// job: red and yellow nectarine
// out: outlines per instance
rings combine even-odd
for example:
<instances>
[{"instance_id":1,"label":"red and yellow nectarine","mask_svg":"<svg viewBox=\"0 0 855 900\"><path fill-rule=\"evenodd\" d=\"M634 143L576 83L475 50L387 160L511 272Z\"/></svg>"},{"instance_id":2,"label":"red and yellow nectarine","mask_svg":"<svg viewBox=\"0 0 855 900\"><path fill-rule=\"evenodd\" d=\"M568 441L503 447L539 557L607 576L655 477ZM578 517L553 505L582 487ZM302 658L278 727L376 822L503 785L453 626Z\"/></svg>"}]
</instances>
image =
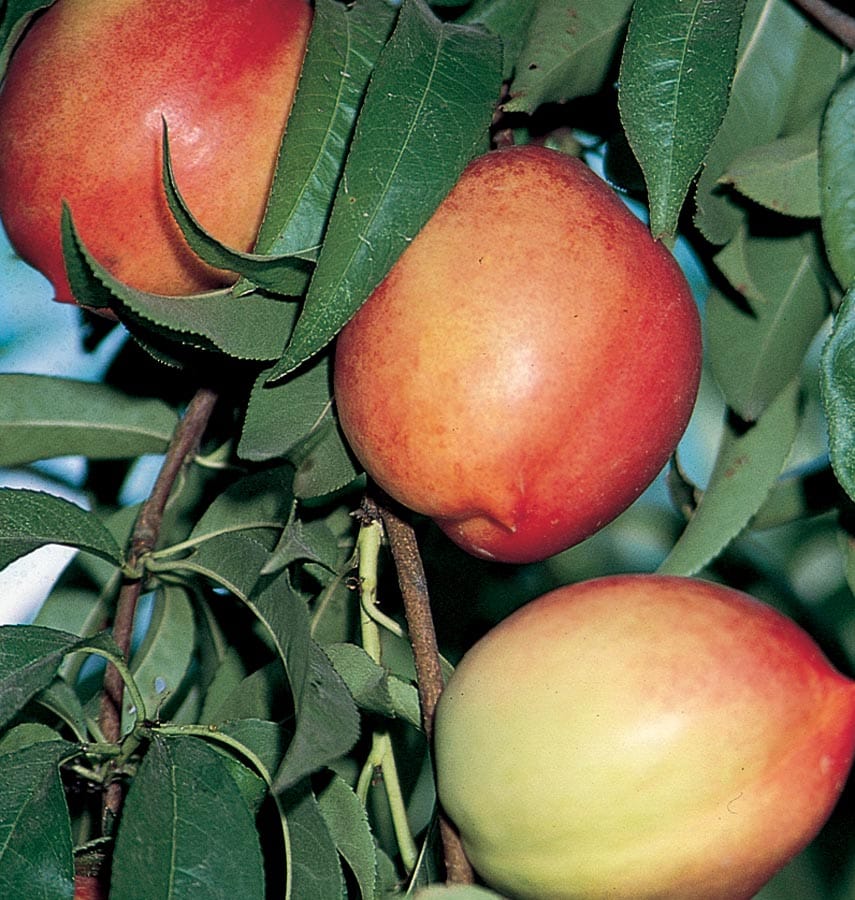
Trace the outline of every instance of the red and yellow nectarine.
<instances>
[{"instance_id":1,"label":"red and yellow nectarine","mask_svg":"<svg viewBox=\"0 0 855 900\"><path fill-rule=\"evenodd\" d=\"M163 120L167 123L177 183L191 210L204 228L225 244L242 251L251 250L263 214L281 140L303 60L312 14L306 0L141 0L59 0L35 20L14 52L0 95L0 217L17 252L52 281L57 301L72 301L60 245L61 203L66 200L87 249L116 277L142 290L169 295L191 294L231 283L235 276L207 267L190 251L167 206L162 184L161 155Z\"/></svg>"},{"instance_id":2,"label":"red and yellow nectarine","mask_svg":"<svg viewBox=\"0 0 855 900\"><path fill-rule=\"evenodd\" d=\"M586 538L626 508L661 470L687 425L697 391L701 357L700 320L684 275L671 255L600 178L579 161L545 148L525 146L490 152L474 161L376 290L339 335L335 363L335 397L343 430L363 467L387 493L415 511L433 517L454 541L477 556L512 562L540 560Z\"/></svg>"},{"instance_id":3,"label":"red and yellow nectarine","mask_svg":"<svg viewBox=\"0 0 855 900\"><path fill-rule=\"evenodd\" d=\"M462 658L439 702L434 726L439 799L460 831L470 861L489 884L511 897L535 900L660 900L747 900L820 830L846 781L855 743L855 684L834 670L809 636L781 613L731 588L694 579L648 575L601 578L556 590L522 607L489 632Z\"/></svg>"}]
</instances>

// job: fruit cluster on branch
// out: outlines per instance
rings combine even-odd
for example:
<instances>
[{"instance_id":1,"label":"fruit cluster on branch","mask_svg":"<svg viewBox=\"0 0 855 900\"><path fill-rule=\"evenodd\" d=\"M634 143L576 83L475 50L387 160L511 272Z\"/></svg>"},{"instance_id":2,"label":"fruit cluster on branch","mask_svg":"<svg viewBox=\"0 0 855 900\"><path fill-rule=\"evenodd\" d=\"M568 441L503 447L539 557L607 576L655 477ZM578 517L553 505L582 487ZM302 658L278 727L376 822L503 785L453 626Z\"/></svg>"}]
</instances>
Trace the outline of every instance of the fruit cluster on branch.
<instances>
[{"instance_id":1,"label":"fruit cluster on branch","mask_svg":"<svg viewBox=\"0 0 855 900\"><path fill-rule=\"evenodd\" d=\"M821 831L845 787L855 751L855 687L792 619L736 589L696 575L761 509L726 520L702 561L681 576L646 572L580 579L531 599L470 642L453 673L441 655L417 536L435 525L446 563L460 549L484 566L541 564L604 532L673 461L696 407L704 359L700 305L666 239L676 232L690 185L716 176L716 134L739 82L739 22L763 18L752 4L705 10L687 32L669 5L635 0L620 65L621 123L646 179L651 225L588 163L581 129L536 134L527 104L563 116L571 97L554 98L516 29L560 13L583 33L603 10L559 2L387 3L382 0L59 0L40 12L4 3L8 66L0 86L0 220L18 255L50 280L56 298L119 321L156 361L174 364L193 387L193 400L151 439L164 467L132 520L113 497L108 517L25 492L1 495L3 565L45 543L67 543L99 558L79 579L98 599L79 634L38 625L0 635L0 676L2 727L16 733L10 746L58 792L97 791L101 810L80 815L80 844L104 857L103 875L78 871L74 897L101 898L114 854L111 890L126 900L148 858L148 802L132 803L139 784L166 786L205 819L208 793L226 798L259 895L274 868L255 831L271 799L286 896L309 897L314 852L334 871L332 896L353 882L367 898L388 882L433 871L417 853L394 747L427 759L405 790L429 790L448 883L480 881L519 900L748 900ZM735 182L760 206L769 189L749 145L710 191L694 226L726 249L706 252L740 301L711 317L714 340L775 317L772 338L810 344L833 296L842 311L855 226L818 191L799 198L795 219L827 219L823 273L805 248L783 293L816 285L817 303L769 311L752 253L771 252L753 206L727 207L723 185ZM769 494L797 431L797 358L795 366L757 365L757 395L721 376L729 409L718 481L734 480L761 452L738 441L759 431L769 409L794 433L766 487ZM849 130L821 132L831 150L815 164L820 118L788 107L768 144L839 188L851 127L851 59L837 101ZM404 606L397 618L379 610L379 536L369 553L348 516L322 513L331 498L384 529ZM195 640L176 685L154 691L170 658L152 637L170 608ZM192 837L189 863L168 847L180 898L204 884L208 849ZM63 660L81 652L108 658L98 698L67 699L86 680ZM687 139L667 148L667 128L638 128L639 99L662 90L661 120L680 119ZM826 3L798 2L851 50L851 18ZM50 737L17 731L32 702L60 712ZM113 458L80 433L66 446L47 425L53 454ZM382 782L390 811L381 852L367 795ZM57 866L50 900L71 892L71 826ZM832 419L833 460L846 459L847 394ZM667 93L680 77L701 69L703 104ZM124 436L151 409L113 398ZM600 92L621 51L615 47L580 94ZM135 643L140 597L156 594L147 637ZM224 596L241 603L238 637L220 623ZM789 223L780 240L812 248L816 236ZM843 72L841 48L822 45L823 72ZM845 380L832 368L822 385L830 407ZM45 458L33 442L17 456L0 447L17 465ZM9 896L24 897L41 876L28 872ZM688 518L702 492L683 480ZM710 33L722 46L720 67L709 59ZM846 326L828 344L846 355ZM594 47L619 30L603 24ZM386 112L407 112L395 131Z\"/></svg>"}]
</instances>

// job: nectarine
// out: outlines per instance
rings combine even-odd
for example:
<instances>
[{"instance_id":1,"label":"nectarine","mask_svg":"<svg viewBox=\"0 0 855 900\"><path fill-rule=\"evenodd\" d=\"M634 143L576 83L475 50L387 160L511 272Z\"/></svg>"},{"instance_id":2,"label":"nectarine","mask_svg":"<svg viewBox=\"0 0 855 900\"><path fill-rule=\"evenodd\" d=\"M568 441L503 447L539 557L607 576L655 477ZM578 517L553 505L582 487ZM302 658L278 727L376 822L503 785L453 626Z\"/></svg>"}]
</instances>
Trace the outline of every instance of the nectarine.
<instances>
[{"instance_id":1,"label":"nectarine","mask_svg":"<svg viewBox=\"0 0 855 900\"><path fill-rule=\"evenodd\" d=\"M624 510L656 476L681 438L693 407L700 373L701 343L698 313L685 278L675 260L602 180L580 161L548 149L524 146L486 153L471 164L380 285L339 335L335 363L335 396L342 428L367 473L390 495L415 511L433 517L456 543L478 556L513 562L542 559L583 540Z\"/></svg>"},{"instance_id":2,"label":"nectarine","mask_svg":"<svg viewBox=\"0 0 855 900\"><path fill-rule=\"evenodd\" d=\"M79 874L75 876L74 887L74 900L106 900L106 889L99 878L91 875Z\"/></svg>"},{"instance_id":3,"label":"nectarine","mask_svg":"<svg viewBox=\"0 0 855 900\"><path fill-rule=\"evenodd\" d=\"M633 575L598 579L558 589L522 607L489 632L462 658L439 701L435 723L438 796L460 833L471 862L488 883L511 897L535 900L663 900L747 900L820 830L846 781L855 743L855 685L832 668L811 638L786 616L736 590L705 581L667 576Z\"/></svg>"},{"instance_id":4,"label":"nectarine","mask_svg":"<svg viewBox=\"0 0 855 900\"><path fill-rule=\"evenodd\" d=\"M279 148L302 63L312 15L306 0L119 0L57 0L30 28L15 51L0 96L0 217L18 254L51 279L57 300L72 301L60 247L61 203L66 200L86 247L113 275L139 289L169 295L190 294L229 284L235 276L205 266L190 250L169 211L162 186L161 145L164 119L168 127L177 183L193 214L217 239L238 250L251 250L263 214Z\"/></svg>"}]
</instances>

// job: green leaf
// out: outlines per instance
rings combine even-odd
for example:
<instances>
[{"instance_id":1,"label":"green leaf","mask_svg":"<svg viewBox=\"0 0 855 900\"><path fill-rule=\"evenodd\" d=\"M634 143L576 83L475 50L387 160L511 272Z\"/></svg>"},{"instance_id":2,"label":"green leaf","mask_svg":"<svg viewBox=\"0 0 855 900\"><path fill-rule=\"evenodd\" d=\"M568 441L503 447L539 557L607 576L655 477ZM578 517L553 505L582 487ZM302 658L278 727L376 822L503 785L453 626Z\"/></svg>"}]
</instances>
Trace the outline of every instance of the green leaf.
<instances>
[{"instance_id":1,"label":"green leaf","mask_svg":"<svg viewBox=\"0 0 855 900\"><path fill-rule=\"evenodd\" d=\"M90 638L81 638L63 631L32 625L0 625L0 729L4 726L40 691L44 690L53 680L65 656L71 652L95 649L118 658L121 654L110 636L106 633Z\"/></svg>"},{"instance_id":2,"label":"green leaf","mask_svg":"<svg viewBox=\"0 0 855 900\"><path fill-rule=\"evenodd\" d=\"M38 460L68 455L82 455L92 459L134 458L143 454L164 452L178 420L176 412L160 400L131 397L106 385L41 375L3 374L0 378L0 466L13 467Z\"/></svg>"},{"instance_id":3,"label":"green leaf","mask_svg":"<svg viewBox=\"0 0 855 900\"><path fill-rule=\"evenodd\" d=\"M285 731L280 723L255 718L245 717L238 720L219 722L217 730L240 742L264 767L266 773L272 775L284 755L285 743Z\"/></svg>"},{"instance_id":4,"label":"green leaf","mask_svg":"<svg viewBox=\"0 0 855 900\"><path fill-rule=\"evenodd\" d=\"M40 547L50 544L68 545L89 552L118 566L124 561L122 551L111 534L95 515L64 499L42 492L25 489L0 488L0 571L15 560Z\"/></svg>"},{"instance_id":5,"label":"green leaf","mask_svg":"<svg viewBox=\"0 0 855 900\"><path fill-rule=\"evenodd\" d=\"M294 472L290 465L284 465L253 473L237 480L213 500L193 527L189 540L200 544L218 535L231 532L262 529L268 529L278 535L290 519L294 502L292 485Z\"/></svg>"},{"instance_id":6,"label":"green leaf","mask_svg":"<svg viewBox=\"0 0 855 900\"><path fill-rule=\"evenodd\" d=\"M334 412L330 411L309 438L296 447L289 455L297 467L294 486L296 495L301 499L313 499L329 494L351 483L357 475L359 471L349 448L338 425L337 419L333 421Z\"/></svg>"},{"instance_id":7,"label":"green leaf","mask_svg":"<svg viewBox=\"0 0 855 900\"><path fill-rule=\"evenodd\" d=\"M399 717L420 730L422 725L419 697L416 686L397 677L378 664L359 646L347 643L335 643L324 648L333 665L346 684L356 702L361 708L390 717Z\"/></svg>"},{"instance_id":8,"label":"green leaf","mask_svg":"<svg viewBox=\"0 0 855 900\"><path fill-rule=\"evenodd\" d=\"M836 276L844 289L849 289L855 282L855 180L852 175L855 170L855 64L834 92L825 114L821 136L819 169L823 235L829 260Z\"/></svg>"},{"instance_id":9,"label":"green leaf","mask_svg":"<svg viewBox=\"0 0 855 900\"><path fill-rule=\"evenodd\" d=\"M523 68L523 63L518 64L519 58L528 39L532 19L537 9L546 5L542 0L475 0L455 21L459 24L480 25L501 39L503 55L503 81L509 81L516 70Z\"/></svg>"},{"instance_id":10,"label":"green leaf","mask_svg":"<svg viewBox=\"0 0 855 900\"><path fill-rule=\"evenodd\" d=\"M291 720L293 709L290 699L290 689L280 660L272 660L244 677L208 714L208 718L213 720L218 726L222 723L248 719L285 721L287 717L290 737Z\"/></svg>"},{"instance_id":11,"label":"green leaf","mask_svg":"<svg viewBox=\"0 0 855 900\"><path fill-rule=\"evenodd\" d=\"M273 384L268 383L272 370L262 373L252 389L238 447L238 456L255 462L281 458L290 460L295 466L294 490L298 497L307 498L325 495L349 483L356 477L358 469L339 427L332 398L331 381L331 355L323 352L318 358L283 381Z\"/></svg>"},{"instance_id":12,"label":"green leaf","mask_svg":"<svg viewBox=\"0 0 855 900\"><path fill-rule=\"evenodd\" d=\"M855 287L848 292L836 316L832 331L822 351L820 372L822 400L828 423L831 462L837 479L851 499L855 500Z\"/></svg>"},{"instance_id":13,"label":"green leaf","mask_svg":"<svg viewBox=\"0 0 855 900\"><path fill-rule=\"evenodd\" d=\"M732 186L743 195L773 211L796 217L818 217L820 213L820 199L818 165L818 137L816 125L811 125L796 134L780 138L767 145L751 148L738 155L729 166L721 181Z\"/></svg>"},{"instance_id":14,"label":"green leaf","mask_svg":"<svg viewBox=\"0 0 855 900\"><path fill-rule=\"evenodd\" d=\"M173 168L165 120L162 147L163 163L162 180L168 205L188 244L196 255L213 267L239 274L250 279L256 284L266 286L280 294L287 295L301 294L305 288L311 268L311 262L317 254L313 252L297 252L289 255L271 256L240 252L227 247L207 232L195 218L180 193ZM239 288L231 293L242 297L248 292Z\"/></svg>"},{"instance_id":15,"label":"green leaf","mask_svg":"<svg viewBox=\"0 0 855 900\"><path fill-rule=\"evenodd\" d=\"M233 594L244 602L248 599L270 557L275 541L267 529L259 531L224 532L203 542L197 550L185 559L166 560L158 561L158 568L164 571L191 571L202 575Z\"/></svg>"},{"instance_id":16,"label":"green leaf","mask_svg":"<svg viewBox=\"0 0 855 900\"><path fill-rule=\"evenodd\" d=\"M740 38L737 64L725 117L707 156L697 189L696 223L707 240L722 245L733 237L745 214L744 206L719 183L732 161L751 147L767 145L785 133L787 127L799 129L805 125L804 114L815 115L819 109L817 98L832 88L843 54L837 43L809 24L794 5L776 0L747 0Z\"/></svg>"},{"instance_id":17,"label":"green leaf","mask_svg":"<svg viewBox=\"0 0 855 900\"><path fill-rule=\"evenodd\" d=\"M814 517L837 508L840 498L839 485L829 464L816 468L795 466L781 476L751 523L753 530L760 531ZM811 415L806 411L805 420Z\"/></svg>"},{"instance_id":18,"label":"green leaf","mask_svg":"<svg viewBox=\"0 0 855 900\"><path fill-rule=\"evenodd\" d=\"M311 639L309 618L304 599L293 590L285 573L253 595L248 602L271 639L285 668L293 695L296 719L295 732L282 764L276 774L274 785L278 792L295 785L301 778L341 757L351 749L359 736L359 717L353 700L344 683L321 648Z\"/></svg>"},{"instance_id":19,"label":"green leaf","mask_svg":"<svg viewBox=\"0 0 855 900\"><path fill-rule=\"evenodd\" d=\"M138 900L142 884L146 900L197 898L232 900L238 895L243 900L263 900L265 894L263 861L253 816L220 755L202 740L190 737L164 737L155 735L128 793L117 835L110 900Z\"/></svg>"},{"instance_id":20,"label":"green leaf","mask_svg":"<svg viewBox=\"0 0 855 900\"><path fill-rule=\"evenodd\" d=\"M305 600L291 586L287 570L275 578L259 578L270 558L270 549L258 543L251 532L223 533L208 541L186 560L178 560L171 564L176 571L186 569L205 575L232 592L252 610L276 652L289 681L293 697L296 719L294 735L274 782L277 790L282 790L294 784L306 775L339 758L350 750L359 736L359 718L356 706L346 686L321 648L311 639L308 613Z\"/></svg>"},{"instance_id":21,"label":"green leaf","mask_svg":"<svg viewBox=\"0 0 855 900\"><path fill-rule=\"evenodd\" d=\"M383 0L365 0L349 5L331 0L318 0L299 86L290 114L268 205L256 244L258 252L276 254L300 253L310 249L316 253L321 243L358 113L374 66L394 23L398 11ZM272 287L282 291L283 285L276 283ZM302 282L303 291L308 279Z\"/></svg>"},{"instance_id":22,"label":"green leaf","mask_svg":"<svg viewBox=\"0 0 855 900\"><path fill-rule=\"evenodd\" d=\"M273 782L277 792L288 788L304 777L343 757L352 749L359 737L360 721L356 706L346 686L319 645L311 641L308 650L308 662L299 694L295 691L297 723L295 733ZM292 679L293 663L288 668L289 679Z\"/></svg>"},{"instance_id":23,"label":"green leaf","mask_svg":"<svg viewBox=\"0 0 855 900\"><path fill-rule=\"evenodd\" d=\"M185 559L171 559L157 560L157 570L180 572L184 571L195 572L207 578L245 602L252 592L276 542L270 531L263 529L259 531L247 531L225 532L207 540Z\"/></svg>"},{"instance_id":24,"label":"green leaf","mask_svg":"<svg viewBox=\"0 0 855 900\"><path fill-rule=\"evenodd\" d=\"M414 900L502 900L501 896L485 888L472 885L432 885L415 893Z\"/></svg>"},{"instance_id":25,"label":"green leaf","mask_svg":"<svg viewBox=\"0 0 855 900\"><path fill-rule=\"evenodd\" d=\"M90 307L112 309L137 339L158 355L165 353L162 343L180 357L182 349L197 352L219 352L240 360L269 361L279 357L292 329L297 310L296 303L255 293L238 296L228 289L184 297L169 297L151 294L129 287L112 276L86 249L74 226L68 208L64 206L62 217L62 241L67 273L74 295Z\"/></svg>"},{"instance_id":26,"label":"green leaf","mask_svg":"<svg viewBox=\"0 0 855 900\"><path fill-rule=\"evenodd\" d=\"M757 238L740 229L736 236L715 258L717 266L748 303L748 309L741 308L719 291L713 290L707 301L708 356L712 370L728 404L746 421L755 421L780 392L800 371L805 353L828 314L827 292L820 274L822 264L813 232L791 237Z\"/></svg>"},{"instance_id":27,"label":"green leaf","mask_svg":"<svg viewBox=\"0 0 855 900\"><path fill-rule=\"evenodd\" d=\"M652 234L656 237L675 234L681 206L725 115L736 62L736 55L745 0L726 0L716 3L697 0L635 0L620 71L619 107L624 130L643 171L647 183Z\"/></svg>"},{"instance_id":28,"label":"green leaf","mask_svg":"<svg viewBox=\"0 0 855 900\"><path fill-rule=\"evenodd\" d=\"M316 563L331 572L335 571L340 558L340 551L338 538L323 520L306 522L296 516L285 528L266 568L263 574L273 574L297 561Z\"/></svg>"},{"instance_id":29,"label":"green leaf","mask_svg":"<svg viewBox=\"0 0 855 900\"><path fill-rule=\"evenodd\" d=\"M98 602L103 611L103 605L120 574L112 563L91 555L78 554L73 561L74 569L84 573L91 587L98 590ZM114 538L120 547L127 547L140 511L140 504L132 504L109 511L98 512L103 524ZM195 467L190 469L184 479L179 479L172 501L167 508L164 523L164 532L174 526L172 522L173 515L177 515L188 495L193 496L201 474ZM74 630L71 626L62 625L63 630Z\"/></svg>"},{"instance_id":30,"label":"green leaf","mask_svg":"<svg viewBox=\"0 0 855 900\"><path fill-rule=\"evenodd\" d=\"M845 570L845 578L850 590L855 594L855 547L853 547L852 542L847 542L845 559L846 563Z\"/></svg>"},{"instance_id":31,"label":"green leaf","mask_svg":"<svg viewBox=\"0 0 855 900\"><path fill-rule=\"evenodd\" d=\"M230 776L234 781L246 806L254 818L258 815L266 799L270 796L268 787L271 781L271 773L281 756L284 729L276 722L245 718L234 722L221 723L195 735L202 738L208 747L219 755ZM280 885L284 886L287 874L281 869L275 871L268 866L267 871L274 873L274 883L267 886L267 896L281 896ZM279 849L273 842L273 834L266 832L264 838L266 855ZM182 729L168 725L160 729L160 735L182 735ZM284 827L280 809L281 835L285 839ZM278 803L278 798L273 797L274 802ZM264 818L265 823L272 820Z\"/></svg>"},{"instance_id":32,"label":"green leaf","mask_svg":"<svg viewBox=\"0 0 855 900\"><path fill-rule=\"evenodd\" d=\"M91 589L60 583L50 593L36 614L32 624L57 629L77 635L90 634L97 629L99 621L104 621L106 611L99 595Z\"/></svg>"},{"instance_id":33,"label":"green leaf","mask_svg":"<svg viewBox=\"0 0 855 900\"><path fill-rule=\"evenodd\" d=\"M315 798L308 786L304 783L284 793L280 799L287 830L289 881L288 900L345 900L347 895L337 849Z\"/></svg>"},{"instance_id":34,"label":"green leaf","mask_svg":"<svg viewBox=\"0 0 855 900\"><path fill-rule=\"evenodd\" d=\"M55 729L39 722L24 722L7 730L0 739L0 756L18 751L37 743L61 741L62 737Z\"/></svg>"},{"instance_id":35,"label":"green leaf","mask_svg":"<svg viewBox=\"0 0 855 900\"><path fill-rule=\"evenodd\" d=\"M45 689L38 694L38 703L41 708L53 714L59 722L64 722L73 733L76 739L82 742L90 739L90 722L80 694L72 686L72 679L66 680L63 671L71 661L67 658L58 672L58 677ZM75 675L87 660L81 653L81 658L76 660Z\"/></svg>"},{"instance_id":36,"label":"green leaf","mask_svg":"<svg viewBox=\"0 0 855 900\"><path fill-rule=\"evenodd\" d=\"M243 800L252 815L257 816L268 794L267 782L261 775L244 760L248 760L248 748L243 747L239 748L230 743L228 746L218 743L216 739L211 739L208 743L209 747L220 755L222 761L230 776L237 786Z\"/></svg>"},{"instance_id":37,"label":"green leaf","mask_svg":"<svg viewBox=\"0 0 855 900\"><path fill-rule=\"evenodd\" d=\"M487 149L488 130L501 85L501 49L497 39L480 29L439 22L422 0L407 0L394 31L377 63L359 118L321 252L304 307L286 351L269 377L280 379L327 344L377 286L456 181L466 164L479 152Z\"/></svg>"},{"instance_id":38,"label":"green leaf","mask_svg":"<svg viewBox=\"0 0 855 900\"><path fill-rule=\"evenodd\" d=\"M378 871L376 846L365 807L345 781L334 775L318 796L318 806L338 851L347 863L353 873L363 900L373 900L377 894Z\"/></svg>"},{"instance_id":39,"label":"green leaf","mask_svg":"<svg viewBox=\"0 0 855 900\"><path fill-rule=\"evenodd\" d=\"M626 30L632 0L543 0L537 3L524 46L515 54L516 70L510 89L510 99L503 104L506 111L531 113L544 103L559 102L595 93L599 90L612 65ZM525 36L525 14L528 10L527 4L523 8L523 19L513 4L505 4L513 29ZM488 27L492 7L489 3L485 9Z\"/></svg>"},{"instance_id":40,"label":"green leaf","mask_svg":"<svg viewBox=\"0 0 855 900\"><path fill-rule=\"evenodd\" d=\"M0 755L0 895L6 900L71 900L74 893L74 868L70 819L58 766L77 753L77 746L64 741L39 741L28 746Z\"/></svg>"},{"instance_id":41,"label":"green leaf","mask_svg":"<svg viewBox=\"0 0 855 900\"><path fill-rule=\"evenodd\" d=\"M214 668L213 675L207 684L202 708L197 719L201 724L212 724L222 722L226 717L220 711L239 688L247 674L247 667L236 647L226 646ZM202 610L208 613L206 623L210 622L211 617L210 610ZM212 635L210 640L222 639L221 635Z\"/></svg>"},{"instance_id":42,"label":"green leaf","mask_svg":"<svg viewBox=\"0 0 855 900\"><path fill-rule=\"evenodd\" d=\"M194 660L196 629L194 611L186 589L178 585L166 584L155 593L150 621L142 642L131 658L130 669L145 702L145 708L158 718L162 718L162 711L177 695ZM123 734L136 718L131 709L131 699L125 691L123 714Z\"/></svg>"},{"instance_id":43,"label":"green leaf","mask_svg":"<svg viewBox=\"0 0 855 900\"><path fill-rule=\"evenodd\" d=\"M784 136L796 134L821 119L828 105L829 97L845 70L850 57L848 50L824 28L816 27L816 23L803 14L803 44L798 55L797 70L794 75L795 87L789 98L780 132Z\"/></svg>"},{"instance_id":44,"label":"green leaf","mask_svg":"<svg viewBox=\"0 0 855 900\"><path fill-rule=\"evenodd\" d=\"M697 573L717 556L750 522L769 494L782 470L795 438L800 420L799 385L795 380L776 398L756 424L744 431L735 428L732 422L727 423L709 484L703 494L697 508L683 533L659 568L659 572L689 576Z\"/></svg>"},{"instance_id":45,"label":"green leaf","mask_svg":"<svg viewBox=\"0 0 855 900\"><path fill-rule=\"evenodd\" d=\"M486 888L472 885L431 885L427 888L417 891L414 895L414 900L502 900L501 896Z\"/></svg>"},{"instance_id":46,"label":"green leaf","mask_svg":"<svg viewBox=\"0 0 855 900\"><path fill-rule=\"evenodd\" d=\"M3 79L10 59L17 42L35 12L51 5L52 0L9 0L4 4L0 4L0 82Z\"/></svg>"}]
</instances>

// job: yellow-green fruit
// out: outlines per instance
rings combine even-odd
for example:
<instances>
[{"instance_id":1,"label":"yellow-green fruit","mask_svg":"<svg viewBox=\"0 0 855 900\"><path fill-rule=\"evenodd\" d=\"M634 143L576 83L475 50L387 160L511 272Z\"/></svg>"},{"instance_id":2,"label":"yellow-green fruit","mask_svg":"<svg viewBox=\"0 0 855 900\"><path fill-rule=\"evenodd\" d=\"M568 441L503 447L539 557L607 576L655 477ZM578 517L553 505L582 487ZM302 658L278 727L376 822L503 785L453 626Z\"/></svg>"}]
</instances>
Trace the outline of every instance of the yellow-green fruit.
<instances>
[{"instance_id":1,"label":"yellow-green fruit","mask_svg":"<svg viewBox=\"0 0 855 900\"><path fill-rule=\"evenodd\" d=\"M439 799L460 833L473 866L490 885L512 898L546 900L746 900L813 838L826 820L847 778L855 742L855 685L832 668L810 637L788 618L740 592L701 580L638 574L599 579L556 590L526 605L490 632L464 656L441 698L434 727Z\"/></svg>"}]
</instances>

